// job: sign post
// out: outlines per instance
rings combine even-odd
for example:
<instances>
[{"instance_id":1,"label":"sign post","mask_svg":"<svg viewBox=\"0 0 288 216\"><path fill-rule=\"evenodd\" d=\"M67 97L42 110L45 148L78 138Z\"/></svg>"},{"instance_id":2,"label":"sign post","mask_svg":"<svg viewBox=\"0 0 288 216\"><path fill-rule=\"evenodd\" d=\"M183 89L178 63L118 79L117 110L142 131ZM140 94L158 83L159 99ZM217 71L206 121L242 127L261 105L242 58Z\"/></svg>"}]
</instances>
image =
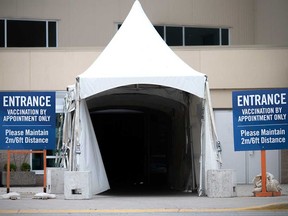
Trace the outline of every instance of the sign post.
<instances>
[{"instance_id":1,"label":"sign post","mask_svg":"<svg viewBox=\"0 0 288 216\"><path fill-rule=\"evenodd\" d=\"M267 192L266 187L266 177L267 179L266 174L266 150L261 150L261 173L262 179L261 177L262 183L262 191L260 193L256 193L255 196L259 196L264 197L273 196L273 193L271 192Z\"/></svg>"},{"instance_id":2,"label":"sign post","mask_svg":"<svg viewBox=\"0 0 288 216\"><path fill-rule=\"evenodd\" d=\"M6 181L6 185L7 193L11 192L10 191L10 150L8 150L7 153L8 154L7 157L7 172Z\"/></svg>"},{"instance_id":3,"label":"sign post","mask_svg":"<svg viewBox=\"0 0 288 216\"><path fill-rule=\"evenodd\" d=\"M46 192L46 160L47 150L54 150L56 145L56 129L55 131L56 123L56 116L55 107L56 99L55 92L0 92L0 150L7 150L7 194L10 190L10 153L16 153L20 154L25 153L43 153L44 179L43 191Z\"/></svg>"},{"instance_id":4,"label":"sign post","mask_svg":"<svg viewBox=\"0 0 288 216\"><path fill-rule=\"evenodd\" d=\"M47 187L47 177L46 179L47 175L47 164L46 162L47 150L43 150L43 167L44 171L43 182L43 192L46 193Z\"/></svg>"},{"instance_id":5,"label":"sign post","mask_svg":"<svg viewBox=\"0 0 288 216\"><path fill-rule=\"evenodd\" d=\"M261 150L261 160L262 192L254 194L257 196L275 196L279 194L267 192L266 185L266 150L283 149L288 149L288 119L287 115L288 111L288 89L275 89L271 90L236 91L232 93L233 106L234 150L237 151L250 151Z\"/></svg>"}]
</instances>

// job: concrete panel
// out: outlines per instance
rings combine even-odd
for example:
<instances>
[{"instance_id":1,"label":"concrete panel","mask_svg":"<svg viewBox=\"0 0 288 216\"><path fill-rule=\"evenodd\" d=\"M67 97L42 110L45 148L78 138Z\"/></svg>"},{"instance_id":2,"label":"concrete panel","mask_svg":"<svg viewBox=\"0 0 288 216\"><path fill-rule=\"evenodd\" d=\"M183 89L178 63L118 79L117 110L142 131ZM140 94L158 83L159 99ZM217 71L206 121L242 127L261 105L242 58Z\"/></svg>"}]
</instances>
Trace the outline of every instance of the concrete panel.
<instances>
[{"instance_id":1,"label":"concrete panel","mask_svg":"<svg viewBox=\"0 0 288 216\"><path fill-rule=\"evenodd\" d=\"M223 108L232 108L232 90L222 89L214 89L212 90L211 91L211 98L212 104L214 109Z\"/></svg>"},{"instance_id":2,"label":"concrete panel","mask_svg":"<svg viewBox=\"0 0 288 216\"><path fill-rule=\"evenodd\" d=\"M15 90L30 89L30 53L26 51L22 52L18 49L16 50L12 49L14 50L4 51L6 52L0 52L0 86L0 90Z\"/></svg>"},{"instance_id":3,"label":"concrete panel","mask_svg":"<svg viewBox=\"0 0 288 216\"><path fill-rule=\"evenodd\" d=\"M47 193L58 194L64 194L64 172L68 170L61 168L47 168Z\"/></svg>"},{"instance_id":4,"label":"concrete panel","mask_svg":"<svg viewBox=\"0 0 288 216\"><path fill-rule=\"evenodd\" d=\"M201 72L201 54L200 50L188 48L180 47L172 47L172 49L175 53L177 55L186 63L195 70Z\"/></svg>"},{"instance_id":5,"label":"concrete panel","mask_svg":"<svg viewBox=\"0 0 288 216\"><path fill-rule=\"evenodd\" d=\"M288 0L255 0L256 9L255 18L255 44L265 44L284 45L288 44L287 38L288 40L288 28L285 28L288 18L287 8L288 8Z\"/></svg>"},{"instance_id":6,"label":"concrete panel","mask_svg":"<svg viewBox=\"0 0 288 216\"><path fill-rule=\"evenodd\" d=\"M228 48L230 49L214 50L201 50L201 72L208 75L210 86L213 89L230 89L253 88L263 88L288 87L288 76L287 72L288 64L287 60L288 58L288 54L287 49L258 49Z\"/></svg>"},{"instance_id":7,"label":"concrete panel","mask_svg":"<svg viewBox=\"0 0 288 216\"><path fill-rule=\"evenodd\" d=\"M208 170L207 173L207 196L210 197L216 198L233 197L237 195L236 192L236 174L234 170L230 169L222 169L218 170Z\"/></svg>"},{"instance_id":8,"label":"concrete panel","mask_svg":"<svg viewBox=\"0 0 288 216\"><path fill-rule=\"evenodd\" d=\"M91 199L92 197L92 190L91 171L65 171L64 174L64 193L65 199L79 200L80 199Z\"/></svg>"},{"instance_id":9,"label":"concrete panel","mask_svg":"<svg viewBox=\"0 0 288 216\"><path fill-rule=\"evenodd\" d=\"M88 48L88 51L84 52L75 51L65 52L64 50L50 51L47 52L43 51L35 51L31 52L31 88L35 90L65 90L67 86L75 83L77 76L85 71L94 61L98 56L99 52L95 51L91 52Z\"/></svg>"},{"instance_id":10,"label":"concrete panel","mask_svg":"<svg viewBox=\"0 0 288 216\"><path fill-rule=\"evenodd\" d=\"M62 75L64 74L65 70L64 60L65 56L65 52L32 52L31 55L31 86L32 88L37 90L42 89L50 90L55 89L59 89L59 83L61 79L63 79ZM61 91L63 88L63 86L61 86Z\"/></svg>"}]
</instances>

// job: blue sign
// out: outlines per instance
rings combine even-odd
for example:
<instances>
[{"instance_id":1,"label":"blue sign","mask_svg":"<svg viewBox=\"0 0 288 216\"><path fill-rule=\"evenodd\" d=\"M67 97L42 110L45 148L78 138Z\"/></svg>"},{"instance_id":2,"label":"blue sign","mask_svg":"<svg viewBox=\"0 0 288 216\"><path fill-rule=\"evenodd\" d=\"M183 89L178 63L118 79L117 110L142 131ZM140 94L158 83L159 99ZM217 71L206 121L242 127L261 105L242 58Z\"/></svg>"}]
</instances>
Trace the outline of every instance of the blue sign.
<instances>
[{"instance_id":1,"label":"blue sign","mask_svg":"<svg viewBox=\"0 0 288 216\"><path fill-rule=\"evenodd\" d=\"M55 133L56 122L55 103L56 99L55 96L55 92L0 92L0 149L5 150L24 150L28 149L32 150L55 149L56 138Z\"/></svg>"},{"instance_id":2,"label":"blue sign","mask_svg":"<svg viewBox=\"0 0 288 216\"><path fill-rule=\"evenodd\" d=\"M234 150L236 151L265 150L282 149L288 149L288 119L287 115L288 111L288 89L275 89L271 90L236 91L232 92L233 108L234 143Z\"/></svg>"}]
</instances>

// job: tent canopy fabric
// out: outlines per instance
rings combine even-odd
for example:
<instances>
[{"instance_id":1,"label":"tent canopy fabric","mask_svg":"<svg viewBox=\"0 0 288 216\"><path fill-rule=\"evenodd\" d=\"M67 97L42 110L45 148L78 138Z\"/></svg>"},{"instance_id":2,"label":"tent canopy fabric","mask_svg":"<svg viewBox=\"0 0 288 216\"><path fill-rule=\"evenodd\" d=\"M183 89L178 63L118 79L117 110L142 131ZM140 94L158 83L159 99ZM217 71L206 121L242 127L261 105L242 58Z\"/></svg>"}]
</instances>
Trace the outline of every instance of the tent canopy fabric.
<instances>
[{"instance_id":1,"label":"tent canopy fabric","mask_svg":"<svg viewBox=\"0 0 288 216\"><path fill-rule=\"evenodd\" d=\"M195 142L188 140L186 145L197 146L201 150L196 159L200 161L200 172L199 194L205 194L206 176L207 169L218 169L218 161L217 150L215 146L217 137L213 122L213 114L211 111L208 83L206 79L206 75L196 71L179 58L167 45L162 39L145 14L138 0L136 0L130 12L121 27L108 45L90 67L83 73L78 76L76 80L75 97L76 104L75 111L75 116L73 120L72 132L66 132L69 134L74 134L73 142L68 146L71 151L70 158L73 158L70 164L69 170L92 171L92 193L99 193L110 188L108 181L95 134L94 134L88 109L85 101L97 94L102 93L115 88L136 84L146 84L164 86L186 92L202 101L202 112L197 116L202 118L200 125L201 131L196 136L201 137ZM193 122L193 116L197 115L191 105L191 110L189 119ZM193 130L188 124L186 134L192 134ZM190 156L193 158L193 151Z\"/></svg>"},{"instance_id":2,"label":"tent canopy fabric","mask_svg":"<svg viewBox=\"0 0 288 216\"><path fill-rule=\"evenodd\" d=\"M204 97L204 88L206 79L205 75L194 70L176 55L166 44L155 29L145 14L139 2L136 0L130 12L118 31L108 45L93 64L83 73L79 75L80 91L80 97L83 99L103 91L117 87L133 84L151 84L167 86L188 92L202 98Z\"/></svg>"}]
</instances>

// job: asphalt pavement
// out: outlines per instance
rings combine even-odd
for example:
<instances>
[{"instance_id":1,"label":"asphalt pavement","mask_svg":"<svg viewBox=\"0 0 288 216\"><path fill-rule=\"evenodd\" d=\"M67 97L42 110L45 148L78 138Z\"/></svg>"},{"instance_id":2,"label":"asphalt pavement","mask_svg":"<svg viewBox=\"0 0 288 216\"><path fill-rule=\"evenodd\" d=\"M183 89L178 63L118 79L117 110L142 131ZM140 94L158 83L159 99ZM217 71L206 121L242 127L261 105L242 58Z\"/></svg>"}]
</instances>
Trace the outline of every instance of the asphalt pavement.
<instances>
[{"instance_id":1,"label":"asphalt pavement","mask_svg":"<svg viewBox=\"0 0 288 216\"><path fill-rule=\"evenodd\" d=\"M200 197L195 193L165 192L141 192L125 193L125 191L117 193L105 193L98 195L94 195L90 200L66 200L63 194L56 194L56 199L35 199L33 195L43 192L43 188L39 187L11 187L9 192L16 192L20 194L20 199L13 200L9 199L4 199L2 195L6 194L6 187L0 187L0 215L17 215L21 214L46 215L92 215L99 215L103 214L108 215L160 215L176 215L198 215L201 213L208 215L213 213L221 215L232 215L228 213L237 212L237 215L288 215L288 185L281 185L282 189L282 195L273 197L253 197L253 185L237 185L237 196L229 198L218 198Z\"/></svg>"}]
</instances>

